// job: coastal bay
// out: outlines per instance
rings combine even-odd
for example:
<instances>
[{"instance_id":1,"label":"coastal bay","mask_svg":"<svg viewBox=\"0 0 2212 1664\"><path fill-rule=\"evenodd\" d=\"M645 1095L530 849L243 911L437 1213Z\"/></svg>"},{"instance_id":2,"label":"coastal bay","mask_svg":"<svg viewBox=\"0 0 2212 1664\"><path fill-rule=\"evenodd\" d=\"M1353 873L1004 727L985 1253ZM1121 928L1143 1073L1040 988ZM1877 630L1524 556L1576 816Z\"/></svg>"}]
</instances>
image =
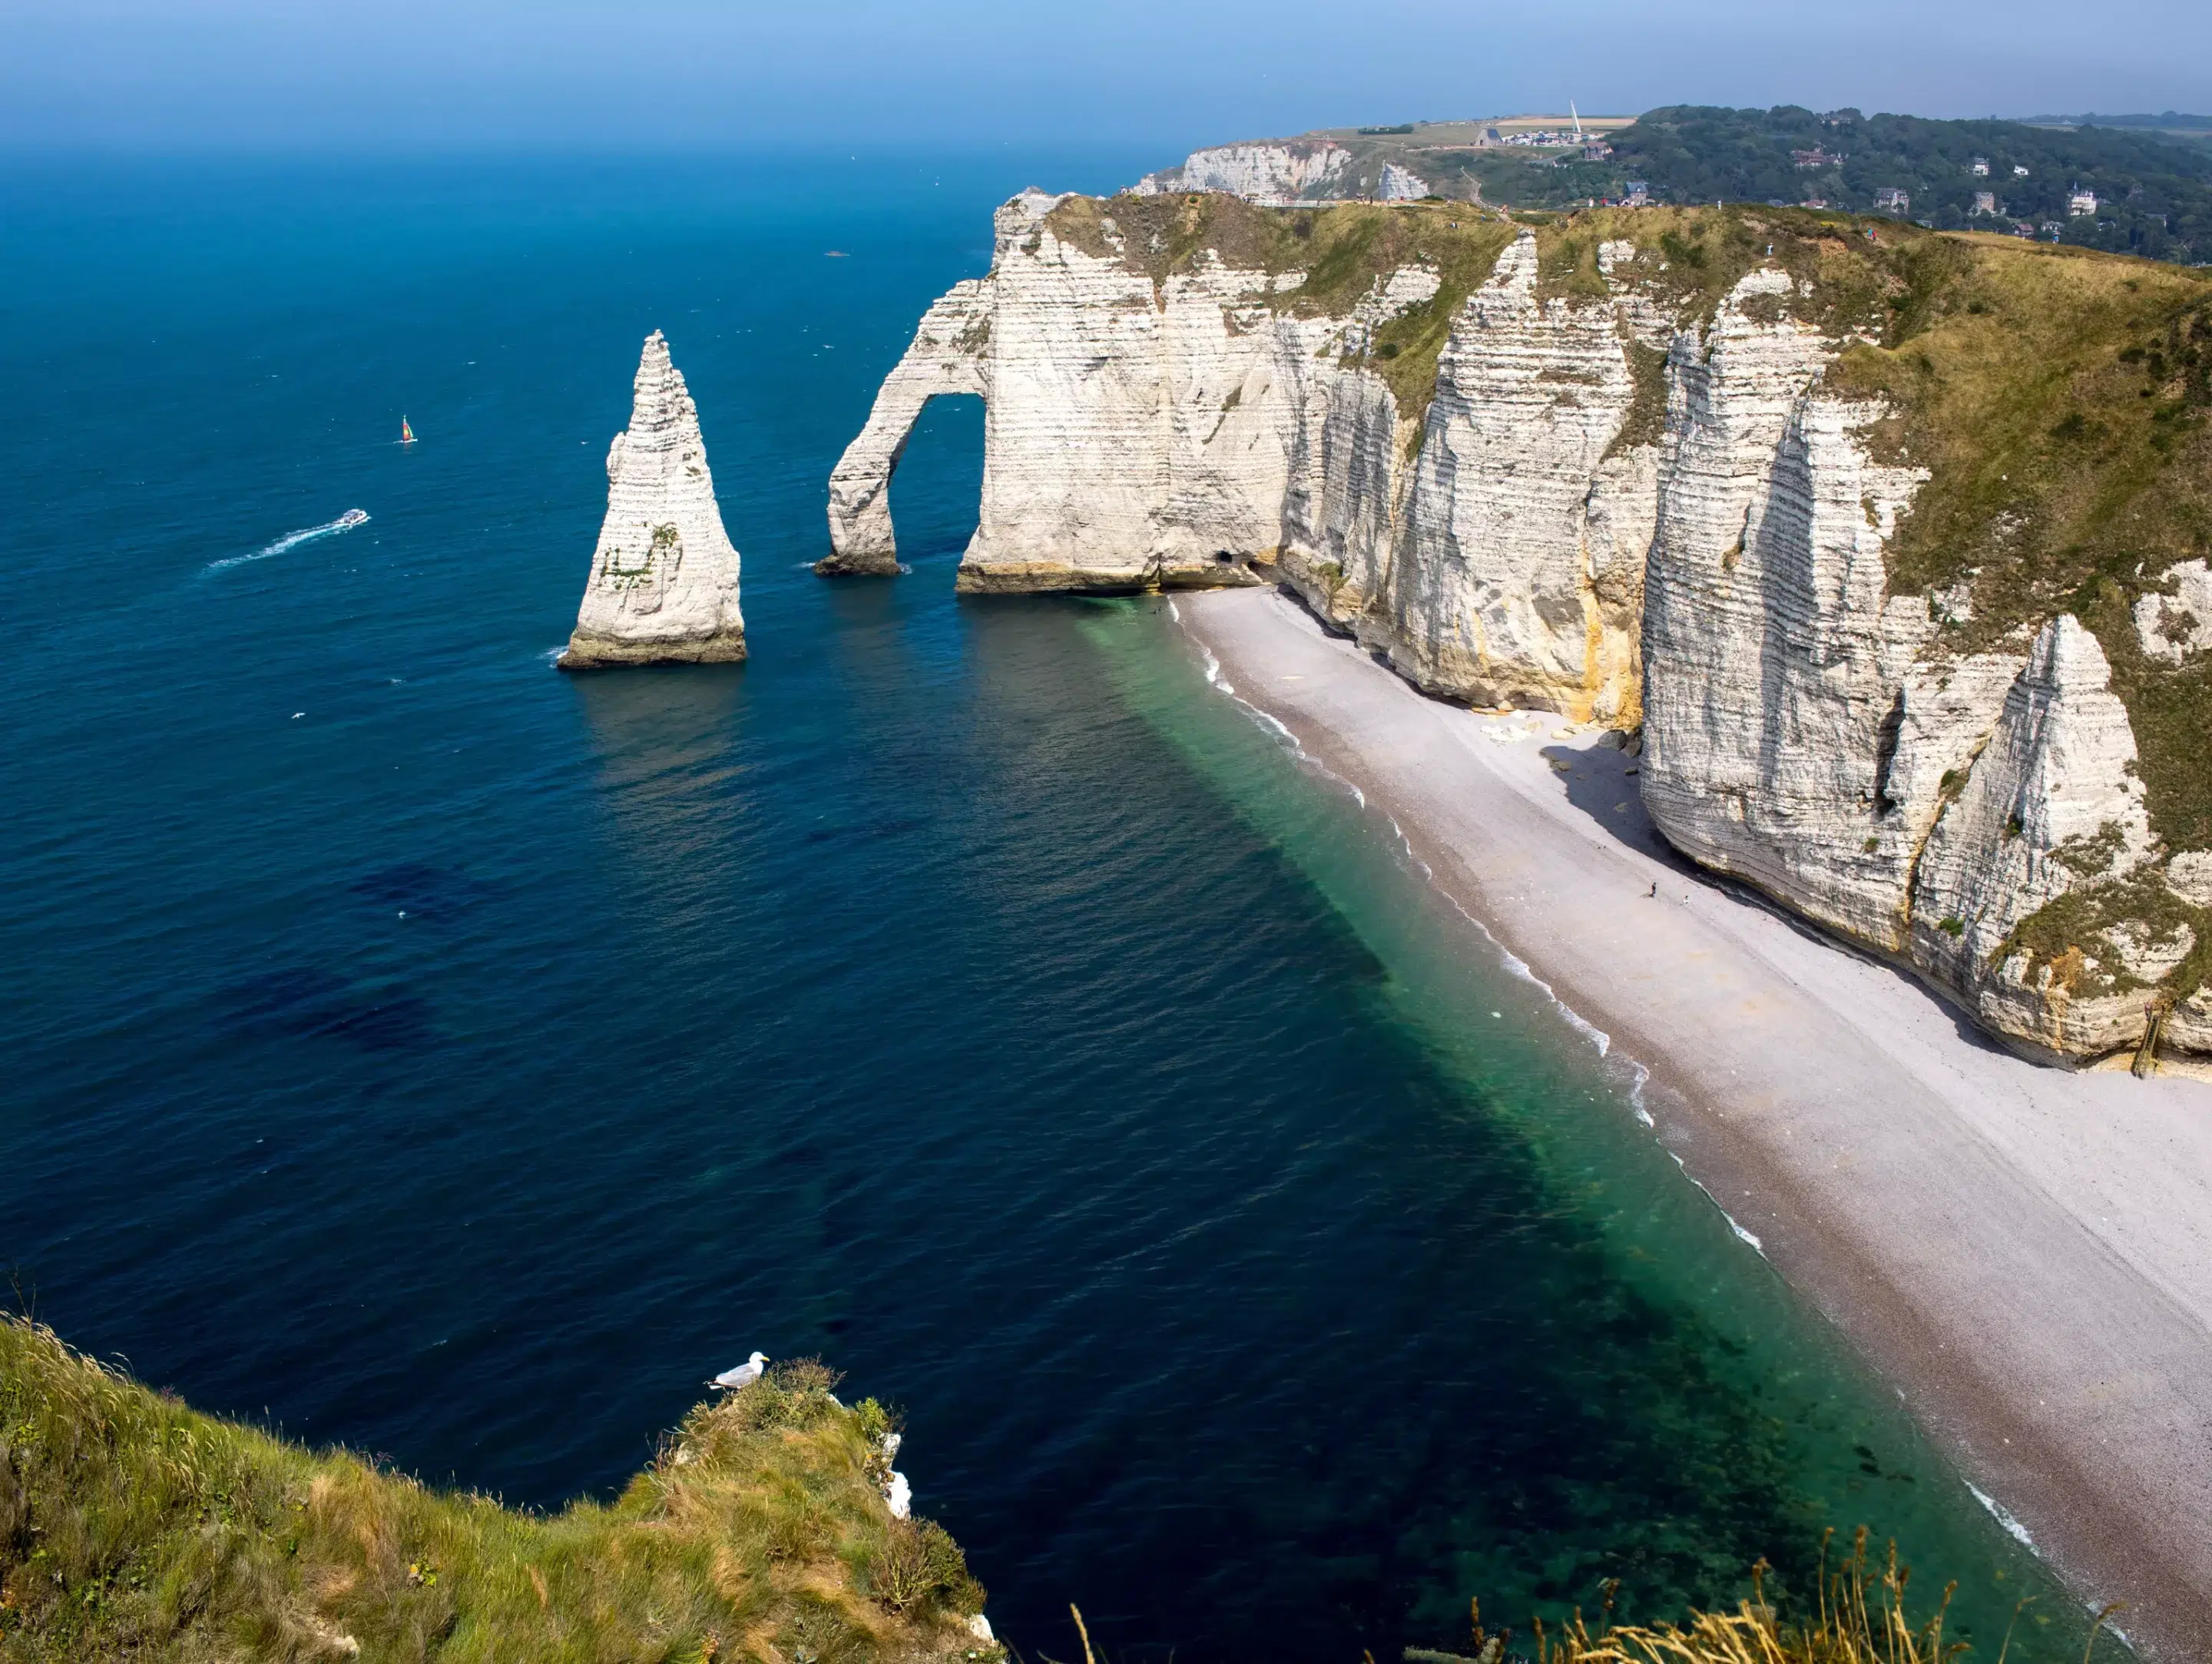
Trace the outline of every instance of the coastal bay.
<instances>
[{"instance_id":1,"label":"coastal bay","mask_svg":"<svg viewBox=\"0 0 2212 1664\"><path fill-rule=\"evenodd\" d=\"M2012 1658L2073 1661L2086 1621L1950 1475L1912 1419L1717 1216L1633 1120L1632 1046L1605 1058L1401 865L1394 840L1205 686L1158 600L955 596L955 565L975 525L983 436L973 405L926 412L896 485L907 578L842 587L817 581L823 483L928 297L985 263L988 208L1027 176L1109 185L1130 160L931 168L295 169L10 177L29 277L0 352L45 401L6 413L11 546L33 573L0 776L9 953L27 991L0 1020L21 1086L6 1110L0 1253L63 1335L193 1403L538 1508L620 1487L713 1373L758 1347L780 1361L814 1355L905 1411L914 1502L964 1545L1001 1634L1064 1656L1071 1600L1117 1654L1316 1661L1461 1640L1470 1597L1499 1623L1592 1608L1610 1578L1638 1618L1738 1599L1761 1555L1792 1599L1809 1590L1826 1526L1895 1538L1928 1583L1960 1579L1954 1630L1995 1646L2023 1591L2039 1594ZM663 326L686 371L746 581L747 664L554 675L589 563L640 339Z\"/></svg>"},{"instance_id":2,"label":"coastal bay","mask_svg":"<svg viewBox=\"0 0 2212 1664\"><path fill-rule=\"evenodd\" d=\"M1643 813L1630 756L1543 712L1490 716L1426 698L1279 594L1244 591L1178 597L1177 612L1237 698L1285 728L1308 757L1388 816L1440 888L1625 1055L1651 1070L1644 1092L1661 1137L1761 1251L1878 1364L1966 1472L2085 1590L2130 1602L2131 1631L2160 1655L2196 1656L2212 1643L2212 1459L2201 1434L2212 1421L2212 1088L2194 1080L2061 1071L2026 1063L1975 1034L1960 1013L1907 973L1837 947L1669 853Z\"/></svg>"}]
</instances>

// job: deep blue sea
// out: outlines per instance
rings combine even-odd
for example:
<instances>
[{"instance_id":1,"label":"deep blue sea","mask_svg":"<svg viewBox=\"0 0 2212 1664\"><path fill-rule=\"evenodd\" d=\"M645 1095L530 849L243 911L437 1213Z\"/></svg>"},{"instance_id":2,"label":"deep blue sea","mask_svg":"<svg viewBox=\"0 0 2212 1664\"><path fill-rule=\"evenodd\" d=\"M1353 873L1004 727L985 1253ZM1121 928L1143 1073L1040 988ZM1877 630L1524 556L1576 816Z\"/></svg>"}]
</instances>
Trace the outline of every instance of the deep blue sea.
<instances>
[{"instance_id":1,"label":"deep blue sea","mask_svg":"<svg viewBox=\"0 0 2212 1664\"><path fill-rule=\"evenodd\" d=\"M1737 1597L1759 1556L1805 1594L1824 1525L1894 1536L1990 1655L2019 1597L2037 1594L2013 1658L2079 1657L2075 1611L1637 1122L1628 1067L1596 1051L1404 866L1389 832L1215 692L1160 601L955 598L951 575L976 513L982 422L972 399L930 407L894 491L908 576L824 583L824 479L929 299L988 262L990 207L1020 186L1110 187L1158 155L13 162L0 168L0 535L12 660L0 689L0 1257L62 1334L194 1402L532 1506L617 1490L716 1371L751 1350L819 1356L904 1411L916 1504L957 1535L1017 1646L1067 1655L1073 1600L1113 1658L1336 1664L1463 1641L1470 1595L1495 1624L1595 1606L1609 1577L1632 1617ZM744 579L748 664L567 679L549 665L574 618L641 338L659 326L691 386ZM285 544L357 507L367 525Z\"/></svg>"}]
</instances>

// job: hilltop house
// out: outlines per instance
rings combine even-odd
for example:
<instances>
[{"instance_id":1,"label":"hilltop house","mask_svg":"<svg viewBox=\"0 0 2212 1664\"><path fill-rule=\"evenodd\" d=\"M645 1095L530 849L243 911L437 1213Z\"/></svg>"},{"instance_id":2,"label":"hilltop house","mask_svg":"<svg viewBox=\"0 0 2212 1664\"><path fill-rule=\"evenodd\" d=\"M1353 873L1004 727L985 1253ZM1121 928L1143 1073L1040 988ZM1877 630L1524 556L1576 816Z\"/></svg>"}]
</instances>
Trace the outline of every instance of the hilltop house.
<instances>
[{"instance_id":1,"label":"hilltop house","mask_svg":"<svg viewBox=\"0 0 2212 1664\"><path fill-rule=\"evenodd\" d=\"M1842 155L1829 153L1822 147L1817 145L1810 149L1793 149L1790 153L1794 165L1800 170L1815 170L1840 165L1845 158Z\"/></svg>"},{"instance_id":2,"label":"hilltop house","mask_svg":"<svg viewBox=\"0 0 2212 1664\"><path fill-rule=\"evenodd\" d=\"M1876 191L1875 201L1877 211L1906 214L1910 208L1910 195L1905 190L1897 187L1881 187Z\"/></svg>"},{"instance_id":3,"label":"hilltop house","mask_svg":"<svg viewBox=\"0 0 2212 1664\"><path fill-rule=\"evenodd\" d=\"M2075 217L2094 216L2098 210L2098 199L2094 190L2082 187L2077 184L2070 188L2068 204L2069 215Z\"/></svg>"},{"instance_id":4,"label":"hilltop house","mask_svg":"<svg viewBox=\"0 0 2212 1664\"><path fill-rule=\"evenodd\" d=\"M1650 205L1651 200L1648 182L1638 180L1626 181L1626 195L1623 198L1621 205L1628 207L1640 207Z\"/></svg>"},{"instance_id":5,"label":"hilltop house","mask_svg":"<svg viewBox=\"0 0 2212 1664\"><path fill-rule=\"evenodd\" d=\"M1972 159L1970 171L1975 177L1987 177L1990 173L1990 165L1986 158L1977 156Z\"/></svg>"},{"instance_id":6,"label":"hilltop house","mask_svg":"<svg viewBox=\"0 0 2212 1664\"><path fill-rule=\"evenodd\" d=\"M1970 216L1996 216L2000 211L1996 196L1993 192L1982 191L1974 192L1972 206L1969 211Z\"/></svg>"}]
</instances>

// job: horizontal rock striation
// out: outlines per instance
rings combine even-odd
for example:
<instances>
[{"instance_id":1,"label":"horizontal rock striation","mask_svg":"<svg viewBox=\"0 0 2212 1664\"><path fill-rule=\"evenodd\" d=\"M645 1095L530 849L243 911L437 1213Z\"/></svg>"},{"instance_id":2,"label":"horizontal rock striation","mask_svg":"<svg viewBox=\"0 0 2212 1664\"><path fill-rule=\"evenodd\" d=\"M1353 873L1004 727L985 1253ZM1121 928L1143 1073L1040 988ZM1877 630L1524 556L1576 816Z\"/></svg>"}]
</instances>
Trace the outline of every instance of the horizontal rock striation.
<instances>
[{"instance_id":1,"label":"horizontal rock striation","mask_svg":"<svg viewBox=\"0 0 2212 1664\"><path fill-rule=\"evenodd\" d=\"M1029 192L999 210L994 270L938 302L879 393L867 424L832 472L829 571L895 570L896 549L885 494L916 413L937 393L975 392L986 399L986 463L977 529L962 562L957 583L965 590L1082 589L1105 592L1249 581L1249 564L1275 554L1289 469L1316 381L1332 374L1331 345L1348 320L1291 317L1270 308L1282 277L1231 267L1210 253L1161 283L1110 248L1095 253L1072 241L1051 212L1061 199Z\"/></svg>"},{"instance_id":2,"label":"horizontal rock striation","mask_svg":"<svg viewBox=\"0 0 2212 1664\"><path fill-rule=\"evenodd\" d=\"M2203 558L2135 561L2135 588L2097 589L2094 616L2061 603L2087 590L2033 575L2022 549L2081 494L2033 512L1981 433L1942 430L1929 403L1966 387L2046 447L2112 438L2124 418L2147 434L2141 480L2193 466L2179 442L2195 381L2112 389L2107 420L2019 420L2001 400L2030 396L2014 344L1980 320L1999 300L2021 321L2062 314L2080 287L2085 319L2109 318L2092 271L1884 227L1852 233L1794 210L1611 211L1519 231L1455 204L1255 208L1156 187L1108 201L1026 193L1000 210L994 266L933 306L831 480L830 570L895 570L887 488L916 412L939 392L980 393L987 404L983 503L957 581L966 590L1121 590L1279 580L1426 692L1485 706L1534 705L1641 732L1644 801L1678 850L1923 975L2024 1051L2076 1062L2126 1051L2161 1031L2168 1048L2212 1050L2212 767L2196 783L2184 678L2212 675L2212 586ZM2140 363L2202 381L2190 342L2212 339L2210 308L2157 348L2102 346L2082 375ZM1231 181L1246 192L1315 182L1280 172ZM2045 535L2058 561L2096 532ZM2053 324L2055 350L2081 351L2078 326ZM2186 477L2142 488L2190 500Z\"/></svg>"},{"instance_id":3,"label":"horizontal rock striation","mask_svg":"<svg viewBox=\"0 0 2212 1664\"><path fill-rule=\"evenodd\" d=\"M1156 274L1139 256L1161 230L1032 192L1000 209L991 274L960 284L932 308L830 478L829 573L896 570L889 485L921 405L939 393L977 393L986 400L983 499L957 582L966 591L1132 590L1290 579L1333 621L1361 635L1428 690L1484 703L1537 702L1585 716L1632 722L1638 704L1637 606L1656 492L1656 436L1620 443L1638 390L1630 350L1638 329L1615 304L1537 298L1534 239L1489 236L1498 268L1437 320L1435 393L1428 409L1401 411L1388 372L1403 368L1392 330L1449 300L1436 259L1412 257L1316 303L1304 267L1246 264L1202 246L1178 269Z\"/></svg>"},{"instance_id":4,"label":"horizontal rock striation","mask_svg":"<svg viewBox=\"0 0 2212 1664\"><path fill-rule=\"evenodd\" d=\"M658 330L646 340L635 380L630 425L615 437L608 454L609 501L574 631L556 665L570 671L646 664L734 661L747 655L739 601L740 558L722 526L695 405Z\"/></svg>"},{"instance_id":5,"label":"horizontal rock striation","mask_svg":"<svg viewBox=\"0 0 2212 1664\"><path fill-rule=\"evenodd\" d=\"M985 395L993 293L985 279L962 282L928 309L909 347L879 391L866 425L832 472L830 485L833 553L815 564L823 576L896 573L899 570L888 498L890 485L921 409L931 398L945 394Z\"/></svg>"}]
</instances>

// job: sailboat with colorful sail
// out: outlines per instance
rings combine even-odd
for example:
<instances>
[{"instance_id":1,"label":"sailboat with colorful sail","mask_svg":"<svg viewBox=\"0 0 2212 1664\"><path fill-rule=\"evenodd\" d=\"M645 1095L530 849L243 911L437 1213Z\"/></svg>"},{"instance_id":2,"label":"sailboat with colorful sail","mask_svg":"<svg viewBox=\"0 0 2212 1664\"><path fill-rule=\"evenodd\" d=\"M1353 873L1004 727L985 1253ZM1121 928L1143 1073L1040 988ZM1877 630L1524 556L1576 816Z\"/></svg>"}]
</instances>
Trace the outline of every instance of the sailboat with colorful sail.
<instances>
[{"instance_id":1,"label":"sailboat with colorful sail","mask_svg":"<svg viewBox=\"0 0 2212 1664\"><path fill-rule=\"evenodd\" d=\"M403 445L410 445L416 442L416 437L405 417L403 415L401 436L398 442Z\"/></svg>"}]
</instances>

